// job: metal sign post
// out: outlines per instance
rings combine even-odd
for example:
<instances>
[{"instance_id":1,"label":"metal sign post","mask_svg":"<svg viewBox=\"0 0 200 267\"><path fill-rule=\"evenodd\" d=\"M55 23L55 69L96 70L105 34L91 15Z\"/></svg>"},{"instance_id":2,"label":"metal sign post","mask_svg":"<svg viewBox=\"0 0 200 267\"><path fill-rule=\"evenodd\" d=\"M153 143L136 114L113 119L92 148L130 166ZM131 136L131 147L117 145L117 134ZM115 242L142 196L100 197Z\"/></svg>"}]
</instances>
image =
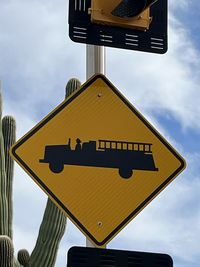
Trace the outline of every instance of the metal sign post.
<instances>
[{"instance_id":1,"label":"metal sign post","mask_svg":"<svg viewBox=\"0 0 200 267\"><path fill-rule=\"evenodd\" d=\"M87 81L93 75L98 73L105 74L105 47L102 46L86 45L86 77Z\"/></svg>"},{"instance_id":2,"label":"metal sign post","mask_svg":"<svg viewBox=\"0 0 200 267\"><path fill-rule=\"evenodd\" d=\"M90 45L86 45L86 80L87 80L92 76L97 73L105 74L105 47L101 46ZM86 239L86 246L89 247L95 247L93 243L90 242L90 240Z\"/></svg>"}]
</instances>

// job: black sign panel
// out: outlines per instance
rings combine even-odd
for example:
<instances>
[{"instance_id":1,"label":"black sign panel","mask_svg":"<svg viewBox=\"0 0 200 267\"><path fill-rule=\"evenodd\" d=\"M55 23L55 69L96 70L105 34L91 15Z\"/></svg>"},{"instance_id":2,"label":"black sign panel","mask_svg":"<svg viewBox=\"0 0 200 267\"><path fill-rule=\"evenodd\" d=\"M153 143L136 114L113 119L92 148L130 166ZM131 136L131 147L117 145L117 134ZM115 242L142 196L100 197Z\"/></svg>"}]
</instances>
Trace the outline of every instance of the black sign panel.
<instances>
[{"instance_id":1,"label":"black sign panel","mask_svg":"<svg viewBox=\"0 0 200 267\"><path fill-rule=\"evenodd\" d=\"M108 249L91 248L77 247L72 247L68 252L68 258L67 267L98 267L102 266L119 267L130 267L128 266L137 267L173 267L173 261L170 256L166 254L152 253L142 252L128 251Z\"/></svg>"},{"instance_id":2,"label":"black sign panel","mask_svg":"<svg viewBox=\"0 0 200 267\"><path fill-rule=\"evenodd\" d=\"M91 0L69 0L69 35L71 39L75 42L104 46L120 48L162 54L164 54L167 50L167 0L160 0L153 4L150 9L151 14L150 14L153 18L153 20L148 31L143 31L115 26L95 24L91 22L91 16L88 11L89 8L91 8Z\"/></svg>"}]
</instances>

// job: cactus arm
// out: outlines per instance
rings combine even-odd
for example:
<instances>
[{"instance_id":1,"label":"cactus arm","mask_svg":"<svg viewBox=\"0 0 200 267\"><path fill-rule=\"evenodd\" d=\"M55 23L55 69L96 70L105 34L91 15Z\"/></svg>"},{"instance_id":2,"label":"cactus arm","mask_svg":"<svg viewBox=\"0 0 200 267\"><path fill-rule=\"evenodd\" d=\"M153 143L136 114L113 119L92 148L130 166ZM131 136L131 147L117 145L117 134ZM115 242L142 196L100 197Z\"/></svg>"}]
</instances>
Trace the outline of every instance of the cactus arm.
<instances>
[{"instance_id":1,"label":"cactus arm","mask_svg":"<svg viewBox=\"0 0 200 267\"><path fill-rule=\"evenodd\" d=\"M65 93L65 98L69 97L72 93L80 88L81 84L81 82L77 79L75 78L73 78L69 80L66 86Z\"/></svg>"},{"instance_id":2,"label":"cactus arm","mask_svg":"<svg viewBox=\"0 0 200 267\"><path fill-rule=\"evenodd\" d=\"M13 267L14 263L14 250L12 242L12 240L7 236L2 235L1 237L0 235L0 266L3 267Z\"/></svg>"},{"instance_id":3,"label":"cactus arm","mask_svg":"<svg viewBox=\"0 0 200 267\"><path fill-rule=\"evenodd\" d=\"M21 265L21 266L25 267L29 267L30 256L28 251L25 249L21 249L18 253L18 257L17 257L19 262Z\"/></svg>"},{"instance_id":4,"label":"cactus arm","mask_svg":"<svg viewBox=\"0 0 200 267\"><path fill-rule=\"evenodd\" d=\"M20 267L19 263L14 259L14 256L8 256L12 254L11 251L13 248L12 244L12 240L9 238L12 238L12 221L9 222L9 217L12 218L12 181L8 181L7 177L6 172L9 172L6 168L9 168L7 162L8 164L7 158L8 160L8 149L5 156L5 152L4 145L10 142L10 139L9 142L7 137L11 136L10 135L10 131L6 127L2 129L5 125L3 122L2 117L2 97L1 86L0 89L0 242L0 246L2 250L0 252L0 266L3 267L12 267L10 266ZM10 188L9 193L10 204L8 206L8 188ZM4 261L4 255L6 255L7 261ZM4 131L5 138L6 140L4 141L3 133ZM8 134L9 135L5 134L5 129ZM11 174L13 170L11 170L10 172ZM10 184L9 186L7 185ZM7 163L7 167L6 166Z\"/></svg>"},{"instance_id":5,"label":"cactus arm","mask_svg":"<svg viewBox=\"0 0 200 267\"><path fill-rule=\"evenodd\" d=\"M8 206L8 235L12 240L13 234L12 228L13 214L13 202L12 198L13 184L13 176L14 162L11 158L9 154L10 147L15 143L16 137L16 125L15 120L13 117L9 116L5 116L2 120L2 128L4 143L5 162L6 180L6 191Z\"/></svg>"},{"instance_id":6,"label":"cactus arm","mask_svg":"<svg viewBox=\"0 0 200 267\"><path fill-rule=\"evenodd\" d=\"M29 267L50 267L54 266L57 254L58 247L61 239L64 233L66 225L66 217L57 207L50 199L48 199L43 219L42 223L40 227L39 234L35 247L30 257Z\"/></svg>"},{"instance_id":7,"label":"cactus arm","mask_svg":"<svg viewBox=\"0 0 200 267\"><path fill-rule=\"evenodd\" d=\"M2 104L1 87L0 89L0 235L8 235L8 205L6 191L6 178L5 163L4 144L3 136L2 131Z\"/></svg>"}]
</instances>

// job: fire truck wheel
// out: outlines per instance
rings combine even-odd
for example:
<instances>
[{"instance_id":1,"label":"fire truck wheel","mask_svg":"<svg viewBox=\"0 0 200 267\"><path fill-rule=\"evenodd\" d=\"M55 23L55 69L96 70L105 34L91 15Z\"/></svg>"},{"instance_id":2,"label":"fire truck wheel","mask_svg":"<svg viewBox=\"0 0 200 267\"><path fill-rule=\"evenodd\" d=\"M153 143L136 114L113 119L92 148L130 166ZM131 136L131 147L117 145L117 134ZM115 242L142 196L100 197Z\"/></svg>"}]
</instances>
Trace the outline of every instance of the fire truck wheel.
<instances>
[{"instance_id":1,"label":"fire truck wheel","mask_svg":"<svg viewBox=\"0 0 200 267\"><path fill-rule=\"evenodd\" d=\"M59 173L63 171L64 167L64 165L59 163L50 163L49 165L49 169L54 173Z\"/></svg>"},{"instance_id":2,"label":"fire truck wheel","mask_svg":"<svg viewBox=\"0 0 200 267\"><path fill-rule=\"evenodd\" d=\"M133 174L133 170L131 169L124 168L120 168L119 171L120 176L125 179L126 179L130 178Z\"/></svg>"}]
</instances>

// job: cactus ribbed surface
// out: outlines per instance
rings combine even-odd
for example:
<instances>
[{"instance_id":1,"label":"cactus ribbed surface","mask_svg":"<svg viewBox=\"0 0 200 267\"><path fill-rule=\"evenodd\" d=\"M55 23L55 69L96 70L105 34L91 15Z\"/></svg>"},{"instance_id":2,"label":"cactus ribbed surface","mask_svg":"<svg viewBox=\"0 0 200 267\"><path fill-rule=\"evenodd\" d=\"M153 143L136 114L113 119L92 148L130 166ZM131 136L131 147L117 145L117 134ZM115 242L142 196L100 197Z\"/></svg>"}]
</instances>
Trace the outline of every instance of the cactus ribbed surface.
<instances>
[{"instance_id":1,"label":"cactus ribbed surface","mask_svg":"<svg viewBox=\"0 0 200 267\"><path fill-rule=\"evenodd\" d=\"M0 235L4 235L8 236L8 204L6 190L7 190L6 177L5 160L4 147L4 143L2 131L2 118L1 116L0 118ZM0 90L0 115L2 116L2 102L1 87Z\"/></svg>"},{"instance_id":2,"label":"cactus ribbed surface","mask_svg":"<svg viewBox=\"0 0 200 267\"><path fill-rule=\"evenodd\" d=\"M13 117L9 116L5 116L2 120L2 128L4 143L5 162L6 180L6 191L8 207L8 235L12 240L13 235L12 231L13 211L13 202L12 198L13 184L13 178L14 162L11 158L9 154L9 151L12 145L15 143L16 139L16 125L15 120Z\"/></svg>"},{"instance_id":3,"label":"cactus ribbed surface","mask_svg":"<svg viewBox=\"0 0 200 267\"><path fill-rule=\"evenodd\" d=\"M78 80L79 79L73 78L69 80L66 86L66 90L65 97L66 98L69 96L75 91L80 88L81 84L82 83Z\"/></svg>"},{"instance_id":4,"label":"cactus ribbed surface","mask_svg":"<svg viewBox=\"0 0 200 267\"><path fill-rule=\"evenodd\" d=\"M18 253L18 257L17 257L20 264L24 267L28 267L29 265L30 257L29 252L25 249L21 249Z\"/></svg>"},{"instance_id":5,"label":"cactus ribbed surface","mask_svg":"<svg viewBox=\"0 0 200 267\"><path fill-rule=\"evenodd\" d=\"M7 236L2 235L1 237L0 235L0 266L3 267L13 267L14 261L14 250L12 242L12 240Z\"/></svg>"},{"instance_id":6,"label":"cactus ribbed surface","mask_svg":"<svg viewBox=\"0 0 200 267\"><path fill-rule=\"evenodd\" d=\"M29 266L32 267L50 267L54 266L57 254L57 252L58 246L63 235L65 230L66 222L66 217L57 207L50 199L48 199L47 204L42 223L40 227L39 234L36 244L36 245L31 255Z\"/></svg>"}]
</instances>

